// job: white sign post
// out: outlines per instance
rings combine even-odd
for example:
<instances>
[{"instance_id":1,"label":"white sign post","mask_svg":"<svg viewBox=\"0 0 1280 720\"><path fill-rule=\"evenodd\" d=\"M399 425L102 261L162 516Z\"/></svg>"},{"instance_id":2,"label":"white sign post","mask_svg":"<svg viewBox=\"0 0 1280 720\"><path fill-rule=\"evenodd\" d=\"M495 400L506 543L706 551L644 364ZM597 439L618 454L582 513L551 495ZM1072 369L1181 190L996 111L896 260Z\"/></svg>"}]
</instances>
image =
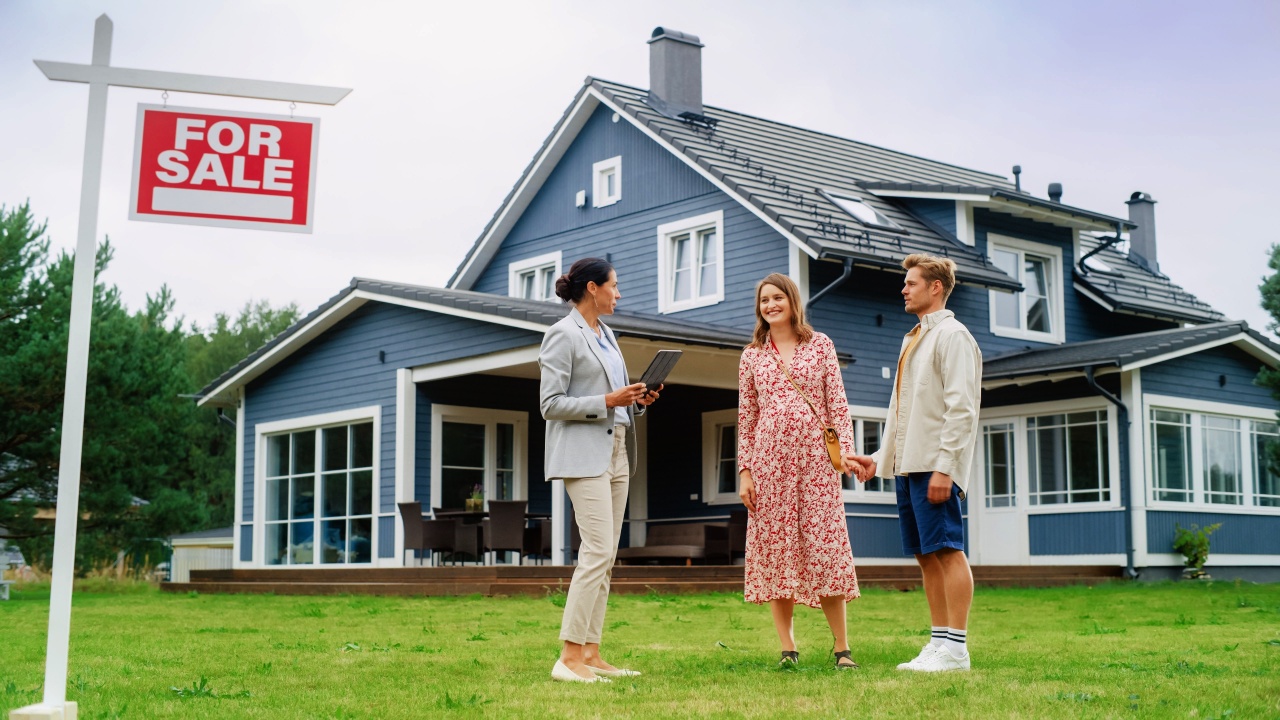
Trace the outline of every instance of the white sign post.
<instances>
[{"instance_id":1,"label":"white sign post","mask_svg":"<svg viewBox=\"0 0 1280 720\"><path fill-rule=\"evenodd\" d=\"M332 105L346 97L350 89L110 67L113 22L104 14L96 20L91 64L85 65L35 60L36 64L49 80L88 83L90 88L72 294L55 528L55 538L43 702L11 711L10 720L76 720L77 703L66 701L66 688L82 445L96 251L96 233L108 86L118 86Z\"/></svg>"}]
</instances>

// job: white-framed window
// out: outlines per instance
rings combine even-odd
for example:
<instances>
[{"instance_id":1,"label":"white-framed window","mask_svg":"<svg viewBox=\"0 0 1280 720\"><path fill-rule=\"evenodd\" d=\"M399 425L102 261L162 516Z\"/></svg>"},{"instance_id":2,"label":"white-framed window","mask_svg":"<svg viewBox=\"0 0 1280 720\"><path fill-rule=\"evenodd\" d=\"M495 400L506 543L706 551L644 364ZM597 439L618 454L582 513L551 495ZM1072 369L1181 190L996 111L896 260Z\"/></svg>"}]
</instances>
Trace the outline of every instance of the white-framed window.
<instances>
[{"instance_id":1,"label":"white-framed window","mask_svg":"<svg viewBox=\"0 0 1280 720\"><path fill-rule=\"evenodd\" d=\"M561 250L550 253L509 263L509 296L519 298L537 300L550 300L555 298L554 288L556 279L561 275Z\"/></svg>"},{"instance_id":2,"label":"white-framed window","mask_svg":"<svg viewBox=\"0 0 1280 720\"><path fill-rule=\"evenodd\" d=\"M1080 398L1068 400L984 408L980 416L980 432L975 450L973 471L969 485L971 494L981 492L983 513L988 509L1001 512L1017 509L1030 514L1084 512L1119 507L1121 499L1115 485L1121 462L1116 436L1115 408L1100 398Z\"/></svg>"},{"instance_id":3,"label":"white-framed window","mask_svg":"<svg viewBox=\"0 0 1280 720\"><path fill-rule=\"evenodd\" d=\"M1016 426L1014 422L997 422L983 426L982 443L984 504L988 508L1011 508L1017 506L1017 493L1015 436Z\"/></svg>"},{"instance_id":4,"label":"white-framed window","mask_svg":"<svg viewBox=\"0 0 1280 720\"><path fill-rule=\"evenodd\" d=\"M373 560L376 508L377 408L258 425L258 459L264 565L370 564Z\"/></svg>"},{"instance_id":5,"label":"white-framed window","mask_svg":"<svg viewBox=\"0 0 1280 720\"><path fill-rule=\"evenodd\" d=\"M1264 410L1224 407L1204 407L1215 403L1198 403L1171 398L1159 398L1150 404L1147 417L1149 433L1148 449L1151 472L1151 499L1155 505L1171 504L1221 508L1230 507L1280 507L1280 478L1268 467L1267 446L1280 438L1280 429L1273 419L1261 419L1268 413Z\"/></svg>"},{"instance_id":6,"label":"white-framed window","mask_svg":"<svg viewBox=\"0 0 1280 720\"><path fill-rule=\"evenodd\" d=\"M657 230L658 246L658 265L659 313L669 313L716 304L724 300L723 210L660 225Z\"/></svg>"},{"instance_id":7,"label":"white-framed window","mask_svg":"<svg viewBox=\"0 0 1280 720\"><path fill-rule=\"evenodd\" d=\"M990 329L993 334L1004 337L1013 337L1048 343L1061 343L1065 340L1062 272L1063 264L1061 248L988 233L988 257L995 266L1022 284L1024 289L1018 293L994 290L989 291L990 315Z\"/></svg>"},{"instance_id":8,"label":"white-framed window","mask_svg":"<svg viewBox=\"0 0 1280 720\"><path fill-rule=\"evenodd\" d=\"M486 500L527 500L527 481L528 413L524 412L432 404L431 412L431 507L451 510L464 508L466 499L478 494Z\"/></svg>"},{"instance_id":9,"label":"white-framed window","mask_svg":"<svg viewBox=\"0 0 1280 720\"><path fill-rule=\"evenodd\" d=\"M1109 502L1111 497L1109 434L1106 410L1098 410L1037 416L1026 418L1027 431L1030 503L1036 505Z\"/></svg>"},{"instance_id":10,"label":"white-framed window","mask_svg":"<svg viewBox=\"0 0 1280 720\"><path fill-rule=\"evenodd\" d=\"M621 155L593 163L593 190L592 197L593 207L599 208L614 204L621 199Z\"/></svg>"},{"instance_id":11,"label":"white-framed window","mask_svg":"<svg viewBox=\"0 0 1280 720\"><path fill-rule=\"evenodd\" d=\"M844 501L851 502L882 501L887 498L896 499L895 485L893 478L874 477L864 482L858 482L855 477L842 475L841 479ZM862 455L870 455L880 450L884 429L884 420L875 418L852 417L856 451Z\"/></svg>"},{"instance_id":12,"label":"white-framed window","mask_svg":"<svg viewBox=\"0 0 1280 720\"><path fill-rule=\"evenodd\" d=\"M703 500L709 504L727 504L741 502L738 493L738 472L736 464L738 409L733 408L702 413L703 467Z\"/></svg>"},{"instance_id":13,"label":"white-framed window","mask_svg":"<svg viewBox=\"0 0 1280 720\"><path fill-rule=\"evenodd\" d=\"M897 231L903 231L901 226L861 199L850 195L824 189L821 193L860 223L867 226Z\"/></svg>"}]
</instances>

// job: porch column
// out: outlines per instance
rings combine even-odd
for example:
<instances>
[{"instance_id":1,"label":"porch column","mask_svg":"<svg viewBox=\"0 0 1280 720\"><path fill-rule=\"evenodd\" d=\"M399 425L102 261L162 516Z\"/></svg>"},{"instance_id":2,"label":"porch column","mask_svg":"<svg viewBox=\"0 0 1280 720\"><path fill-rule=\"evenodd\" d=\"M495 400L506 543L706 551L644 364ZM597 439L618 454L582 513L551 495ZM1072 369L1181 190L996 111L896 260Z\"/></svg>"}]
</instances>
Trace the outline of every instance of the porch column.
<instances>
[{"instance_id":1,"label":"porch column","mask_svg":"<svg viewBox=\"0 0 1280 720\"><path fill-rule=\"evenodd\" d=\"M396 384L395 467L395 498L397 503L412 501L414 497L416 414L416 385L412 379L412 369L402 368L396 371ZM400 566L405 565L405 543L404 524L397 507L396 512L394 547L397 552L396 559L390 564Z\"/></svg>"},{"instance_id":2,"label":"porch column","mask_svg":"<svg viewBox=\"0 0 1280 720\"><path fill-rule=\"evenodd\" d=\"M571 506L563 481L556 480L551 483L552 512L552 565L571 565L572 561L570 542L571 534L570 524L571 520L570 510Z\"/></svg>"}]
</instances>

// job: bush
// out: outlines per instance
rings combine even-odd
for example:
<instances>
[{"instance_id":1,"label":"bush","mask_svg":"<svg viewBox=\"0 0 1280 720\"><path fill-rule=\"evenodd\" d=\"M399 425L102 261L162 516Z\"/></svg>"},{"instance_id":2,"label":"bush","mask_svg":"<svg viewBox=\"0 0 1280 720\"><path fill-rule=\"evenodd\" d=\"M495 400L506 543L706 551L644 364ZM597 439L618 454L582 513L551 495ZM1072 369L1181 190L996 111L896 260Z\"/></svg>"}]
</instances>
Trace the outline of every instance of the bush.
<instances>
[{"instance_id":1,"label":"bush","mask_svg":"<svg viewBox=\"0 0 1280 720\"><path fill-rule=\"evenodd\" d=\"M1190 529L1184 528L1179 524L1175 526L1175 539L1173 545L1173 549L1183 554L1185 567L1192 570L1190 577L1200 577L1204 575L1203 567L1207 560L1210 548L1209 535L1221 527L1221 523L1216 523L1202 528L1195 524L1191 525Z\"/></svg>"}]
</instances>

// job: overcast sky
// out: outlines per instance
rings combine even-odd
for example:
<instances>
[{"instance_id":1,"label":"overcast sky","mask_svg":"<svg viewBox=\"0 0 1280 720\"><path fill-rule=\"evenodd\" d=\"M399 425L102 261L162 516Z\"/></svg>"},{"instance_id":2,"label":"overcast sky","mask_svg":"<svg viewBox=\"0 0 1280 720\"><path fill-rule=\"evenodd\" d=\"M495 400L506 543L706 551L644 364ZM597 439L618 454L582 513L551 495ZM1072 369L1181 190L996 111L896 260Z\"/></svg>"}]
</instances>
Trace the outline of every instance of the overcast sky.
<instances>
[{"instance_id":1,"label":"overcast sky","mask_svg":"<svg viewBox=\"0 0 1280 720\"><path fill-rule=\"evenodd\" d=\"M1258 306L1258 288L1275 234L1275 173L1280 164L1280 2L961 1L825 2L357 2L0 0L0 203L11 207L29 199L57 249L74 247L88 90L86 85L47 81L31 59L89 62L94 18L105 11L115 23L113 66L351 87L355 91L336 107L300 106L296 114L322 118L314 235L259 232L128 221L127 211L137 103L160 103L159 91L110 89L99 233L110 237L117 252L104 280L118 286L132 309L165 283L174 290L180 315L202 324L255 298L311 310L359 276L427 285L443 285L589 74L647 88L649 31L659 25L697 34L703 42L704 99L707 103L1006 176L1014 163L1023 165L1023 186L1043 198L1048 182L1063 182L1065 203L1126 218L1128 194L1139 189L1156 198L1160 269L1212 306L1263 331L1271 321ZM288 114L288 104L170 93L169 105Z\"/></svg>"}]
</instances>

